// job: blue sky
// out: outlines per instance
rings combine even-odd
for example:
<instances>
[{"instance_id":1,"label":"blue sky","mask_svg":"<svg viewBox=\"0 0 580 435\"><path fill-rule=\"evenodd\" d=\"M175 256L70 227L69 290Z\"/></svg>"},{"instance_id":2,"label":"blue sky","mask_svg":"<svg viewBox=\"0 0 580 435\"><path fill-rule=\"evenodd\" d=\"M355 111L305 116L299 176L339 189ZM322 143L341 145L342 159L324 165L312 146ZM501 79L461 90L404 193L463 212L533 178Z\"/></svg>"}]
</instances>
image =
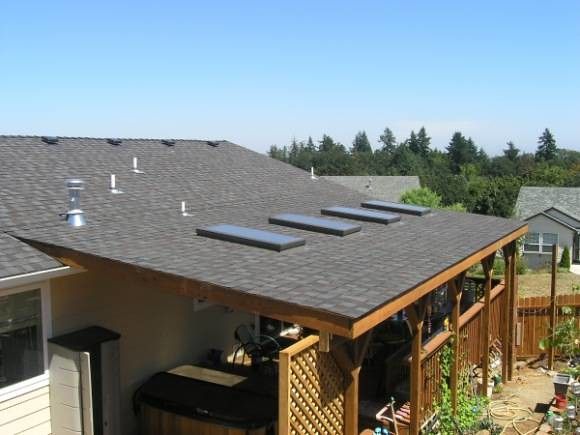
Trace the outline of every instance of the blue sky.
<instances>
[{"instance_id":1,"label":"blue sky","mask_svg":"<svg viewBox=\"0 0 580 435\"><path fill-rule=\"evenodd\" d=\"M294 136L301 140L311 134L317 140L324 132L349 146L357 130L366 130L373 144L386 125L401 139L425 124L435 146L444 147L455 130L462 130L492 155L500 151L508 139L524 150L534 150L536 138L545 127L551 128L562 146L580 150L580 3L576 1L346 1L203 1L38 1L4 1L0 7L0 133L132 137L226 138L262 152L272 144L284 145Z\"/></svg>"}]
</instances>

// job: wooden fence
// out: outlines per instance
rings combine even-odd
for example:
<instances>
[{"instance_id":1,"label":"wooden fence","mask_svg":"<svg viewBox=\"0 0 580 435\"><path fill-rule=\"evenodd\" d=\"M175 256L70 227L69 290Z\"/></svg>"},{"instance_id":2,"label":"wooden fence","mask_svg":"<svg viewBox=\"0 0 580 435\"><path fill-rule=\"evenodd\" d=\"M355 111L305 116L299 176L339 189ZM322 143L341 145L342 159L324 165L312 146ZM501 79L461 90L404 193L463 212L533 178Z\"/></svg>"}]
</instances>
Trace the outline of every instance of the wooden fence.
<instances>
[{"instance_id":1,"label":"wooden fence","mask_svg":"<svg viewBox=\"0 0 580 435\"><path fill-rule=\"evenodd\" d=\"M524 358L540 356L544 352L539 347L539 341L549 335L550 303L550 296L539 296L537 297L531 297L519 298L518 303L518 312L516 342L516 356ZM558 295L556 302L557 310L557 315L556 324L564 318L561 311L562 307L568 306L575 309L574 313L580 325L580 294Z\"/></svg>"},{"instance_id":2,"label":"wooden fence","mask_svg":"<svg viewBox=\"0 0 580 435\"><path fill-rule=\"evenodd\" d=\"M297 434L343 434L345 425L345 377L334 358L330 352L320 352L318 348L319 337L315 336L310 336L285 349L280 353L279 382L279 435Z\"/></svg>"}]
</instances>

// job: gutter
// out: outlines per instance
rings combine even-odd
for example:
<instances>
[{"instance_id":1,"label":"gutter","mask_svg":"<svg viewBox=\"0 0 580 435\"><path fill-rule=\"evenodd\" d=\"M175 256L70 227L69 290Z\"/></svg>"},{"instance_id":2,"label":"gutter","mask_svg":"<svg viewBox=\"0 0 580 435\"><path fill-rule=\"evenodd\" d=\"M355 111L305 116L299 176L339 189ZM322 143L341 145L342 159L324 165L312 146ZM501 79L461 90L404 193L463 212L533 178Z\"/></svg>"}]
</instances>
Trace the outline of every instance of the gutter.
<instances>
[{"instance_id":1,"label":"gutter","mask_svg":"<svg viewBox=\"0 0 580 435\"><path fill-rule=\"evenodd\" d=\"M83 269L78 269L67 266L60 267L12 276L8 277L0 278L0 289L4 289L26 285L49 279L61 277L80 273L86 271Z\"/></svg>"}]
</instances>

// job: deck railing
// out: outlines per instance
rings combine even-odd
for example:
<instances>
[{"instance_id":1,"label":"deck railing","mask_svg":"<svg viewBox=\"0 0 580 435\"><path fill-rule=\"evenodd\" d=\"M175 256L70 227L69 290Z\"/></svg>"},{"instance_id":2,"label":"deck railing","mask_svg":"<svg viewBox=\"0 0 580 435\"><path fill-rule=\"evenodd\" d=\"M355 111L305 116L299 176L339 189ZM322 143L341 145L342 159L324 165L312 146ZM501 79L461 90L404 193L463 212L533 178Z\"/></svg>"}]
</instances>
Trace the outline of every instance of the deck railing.
<instances>
[{"instance_id":1,"label":"deck railing","mask_svg":"<svg viewBox=\"0 0 580 435\"><path fill-rule=\"evenodd\" d=\"M440 401L442 392L441 384L444 380L441 364L441 356L444 346L451 341L452 333L445 331L434 337L425 344L422 359L422 382L423 390L421 408L421 421L425 421L431 417L435 409L436 404ZM482 327L484 302L482 298L474 304L459 317L459 342L460 356L464 369L470 366L481 364L483 352L482 345ZM491 344L496 340L501 340L500 327L502 323L504 294L504 284L494 280L494 286L491 292L490 319L491 329L490 327Z\"/></svg>"}]
</instances>

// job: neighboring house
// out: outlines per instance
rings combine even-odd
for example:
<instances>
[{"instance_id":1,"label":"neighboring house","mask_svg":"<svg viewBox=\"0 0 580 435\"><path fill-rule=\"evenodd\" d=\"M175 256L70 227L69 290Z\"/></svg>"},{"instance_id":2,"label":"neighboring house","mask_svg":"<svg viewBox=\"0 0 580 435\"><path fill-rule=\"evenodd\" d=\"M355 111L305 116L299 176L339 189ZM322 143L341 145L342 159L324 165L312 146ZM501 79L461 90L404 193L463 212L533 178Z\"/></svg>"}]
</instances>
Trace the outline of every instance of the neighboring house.
<instances>
[{"instance_id":1,"label":"neighboring house","mask_svg":"<svg viewBox=\"0 0 580 435\"><path fill-rule=\"evenodd\" d=\"M377 199L399 202L402 195L407 191L420 188L420 181L418 176L322 176L321 178L332 181L341 185Z\"/></svg>"},{"instance_id":2,"label":"neighboring house","mask_svg":"<svg viewBox=\"0 0 580 435\"><path fill-rule=\"evenodd\" d=\"M570 250L571 258L573 263L580 263L580 188L542 187L522 187L518 196L516 207L516 215L529 223L530 229L523 246L524 257L531 268L539 268L549 266L551 261L552 245L557 244L559 248L558 262L560 261L563 250L567 246Z\"/></svg>"},{"instance_id":3,"label":"neighboring house","mask_svg":"<svg viewBox=\"0 0 580 435\"><path fill-rule=\"evenodd\" d=\"M292 213L321 218L321 209L336 206L359 208L368 196L323 179L312 179L308 173L226 141L69 138L0 135L0 434L94 433L82 427L97 425L105 418L99 396L109 404L119 401L118 417L109 419L106 434L133 434L138 432L134 403L143 383L155 374L185 364L201 364L208 359L225 363L238 346L233 333L240 324L252 325L257 331L266 319L301 325L315 335L296 343L291 352L308 352L308 357L296 366L280 355L280 388L268 392L283 434L291 424L301 434L320 430L299 429L304 416L289 417L289 412L303 412L304 407L319 406L308 415L330 412L323 420L334 428L329 433L355 433L358 426L359 374L373 330L404 308L412 331L412 363L400 371L410 374L411 434L429 417L441 380L430 377L431 392L422 394L422 361L438 362L430 356L448 341L451 333L440 334L421 350L428 295L445 287L460 295L467 269L480 262L490 266L497 249L505 249L507 285L485 282L486 297L460 324L458 296L453 305L452 330L476 323L491 332L481 346L479 332L468 342L454 341L466 353L472 342L477 344L468 361L488 363L490 336L505 343L502 375L511 379L515 325L513 319L515 241L528 230L521 221L438 210L419 216L402 211L398 216L373 215L371 221L333 217L319 229L311 222L300 229L268 223L273 214ZM188 382L219 391L201 394L191 389L181 393L189 408L181 412L205 421L220 421L207 408L235 402L220 412L233 412L247 404L244 398L265 382L248 385L231 374L189 371ZM118 368L114 352L98 354L65 335L96 325L120 334ZM314 382L300 394L319 388L320 397L334 397L331 412L315 401L296 404L285 381ZM247 244L220 240L217 223L253 228L233 234L238 240L252 238ZM47 339L59 345L69 342L68 354L49 352ZM119 375L118 382L99 379L100 367ZM268 407L240 412L235 418L267 411ZM476 316L485 305L495 320ZM165 374L180 385L184 375ZM310 370L308 376L291 374L290 370ZM350 233L344 238L323 231ZM66 180L80 177L85 185ZM165 427L151 433L168 433ZM121 394L113 394L118 383Z\"/></svg>"}]
</instances>

